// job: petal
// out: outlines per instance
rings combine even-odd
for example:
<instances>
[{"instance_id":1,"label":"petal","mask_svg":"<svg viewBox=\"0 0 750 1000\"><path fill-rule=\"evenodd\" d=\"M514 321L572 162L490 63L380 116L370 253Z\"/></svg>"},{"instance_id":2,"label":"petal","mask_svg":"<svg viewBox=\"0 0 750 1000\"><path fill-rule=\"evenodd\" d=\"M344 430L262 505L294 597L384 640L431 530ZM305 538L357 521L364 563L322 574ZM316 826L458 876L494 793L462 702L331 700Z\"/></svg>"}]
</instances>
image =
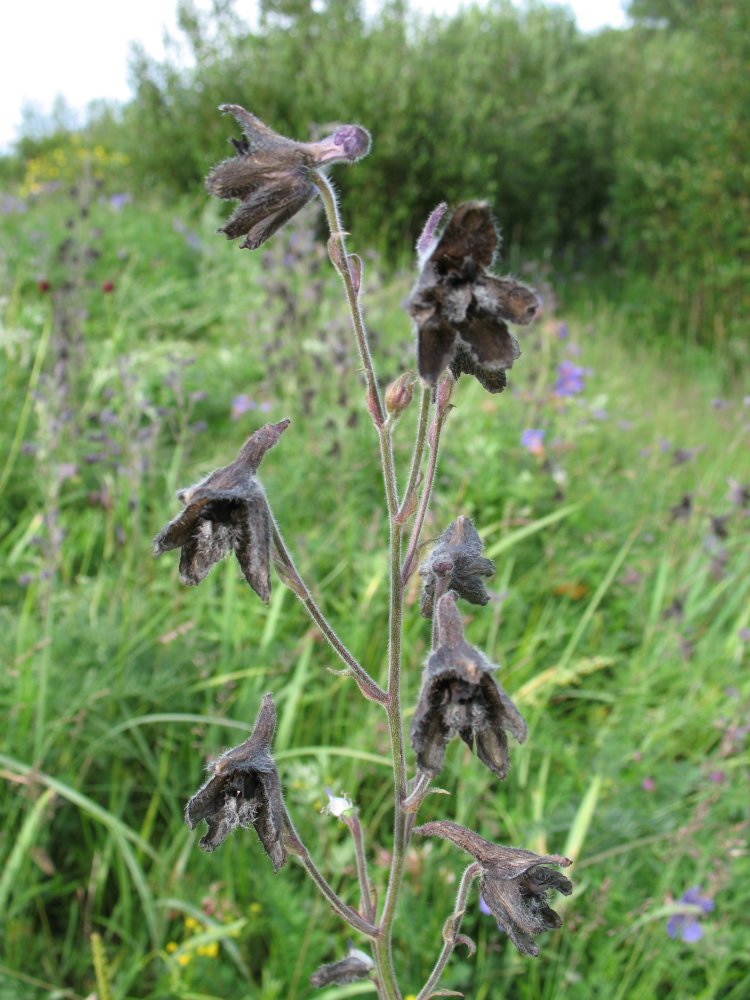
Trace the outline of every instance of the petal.
<instances>
[{"instance_id":1,"label":"petal","mask_svg":"<svg viewBox=\"0 0 750 1000\"><path fill-rule=\"evenodd\" d=\"M478 366L494 369L509 369L520 356L520 347L504 322L493 318L484 316L471 318L459 326L459 334L465 346Z\"/></svg>"},{"instance_id":2,"label":"petal","mask_svg":"<svg viewBox=\"0 0 750 1000\"><path fill-rule=\"evenodd\" d=\"M492 263L498 242L497 230L493 222L489 206L483 202L467 202L460 205L448 222L431 259L442 273L446 271L459 268L465 258L470 258L482 267L487 267Z\"/></svg>"},{"instance_id":3,"label":"petal","mask_svg":"<svg viewBox=\"0 0 750 1000\"><path fill-rule=\"evenodd\" d=\"M525 720L500 684L490 674L486 674L481 678L482 692L489 716L494 726L509 731L519 743L523 743L527 736L527 726Z\"/></svg>"},{"instance_id":4,"label":"petal","mask_svg":"<svg viewBox=\"0 0 750 1000\"><path fill-rule=\"evenodd\" d=\"M246 467L252 472L256 472L267 451L278 443L282 433L288 428L290 422L289 417L278 422L266 424L254 432L244 444L238 456L237 461Z\"/></svg>"},{"instance_id":5,"label":"petal","mask_svg":"<svg viewBox=\"0 0 750 1000\"><path fill-rule=\"evenodd\" d=\"M153 552L156 557L167 551L181 547L187 543L197 526L208 501L200 501L188 505L178 516L168 523L154 539L153 544Z\"/></svg>"},{"instance_id":6,"label":"petal","mask_svg":"<svg viewBox=\"0 0 750 1000\"><path fill-rule=\"evenodd\" d=\"M534 291L523 284L511 278L500 278L494 275L485 274L478 279L474 286L475 301L478 309L489 317L498 320L506 320L521 325L525 325L531 322L541 308L541 301Z\"/></svg>"},{"instance_id":7,"label":"petal","mask_svg":"<svg viewBox=\"0 0 750 1000\"><path fill-rule=\"evenodd\" d=\"M181 581L187 585L196 585L203 580L213 565L224 557L231 547L231 534L229 529L223 525L206 520L202 520L182 548L179 568Z\"/></svg>"},{"instance_id":8,"label":"petal","mask_svg":"<svg viewBox=\"0 0 750 1000\"><path fill-rule=\"evenodd\" d=\"M272 150L289 146L296 146L297 143L275 132L258 118L238 104L224 104L219 106L219 110L223 113L232 115L241 127L251 146L251 152L263 150Z\"/></svg>"},{"instance_id":9,"label":"petal","mask_svg":"<svg viewBox=\"0 0 750 1000\"><path fill-rule=\"evenodd\" d=\"M260 185L267 183L266 172L245 155L240 155L225 160L213 167L206 178L205 185L208 192L224 200L239 199L247 199Z\"/></svg>"},{"instance_id":10,"label":"petal","mask_svg":"<svg viewBox=\"0 0 750 1000\"><path fill-rule=\"evenodd\" d=\"M432 318L419 327L418 338L418 366L419 374L428 385L434 386L442 372L450 362L453 356L456 338L456 332L452 325L440 315L435 314Z\"/></svg>"},{"instance_id":11,"label":"petal","mask_svg":"<svg viewBox=\"0 0 750 1000\"><path fill-rule=\"evenodd\" d=\"M476 734L476 754L479 760L502 780L506 778L510 766L507 737L501 728L488 727Z\"/></svg>"},{"instance_id":12,"label":"petal","mask_svg":"<svg viewBox=\"0 0 750 1000\"><path fill-rule=\"evenodd\" d=\"M256 497L245 502L238 510L233 521L235 554L247 581L265 604L269 602L271 590L270 573L271 521L265 497L258 485Z\"/></svg>"},{"instance_id":13,"label":"petal","mask_svg":"<svg viewBox=\"0 0 750 1000\"><path fill-rule=\"evenodd\" d=\"M271 860L276 872L284 865L287 859L287 853L283 838L285 808L283 802L280 779L276 767L260 777L258 812L254 824L259 840Z\"/></svg>"},{"instance_id":14,"label":"petal","mask_svg":"<svg viewBox=\"0 0 750 1000\"><path fill-rule=\"evenodd\" d=\"M450 729L446 723L440 703L442 684L429 679L424 684L415 711L410 729L410 740L415 753L419 767L425 774L434 777L442 770L446 747L450 737Z\"/></svg>"}]
</instances>

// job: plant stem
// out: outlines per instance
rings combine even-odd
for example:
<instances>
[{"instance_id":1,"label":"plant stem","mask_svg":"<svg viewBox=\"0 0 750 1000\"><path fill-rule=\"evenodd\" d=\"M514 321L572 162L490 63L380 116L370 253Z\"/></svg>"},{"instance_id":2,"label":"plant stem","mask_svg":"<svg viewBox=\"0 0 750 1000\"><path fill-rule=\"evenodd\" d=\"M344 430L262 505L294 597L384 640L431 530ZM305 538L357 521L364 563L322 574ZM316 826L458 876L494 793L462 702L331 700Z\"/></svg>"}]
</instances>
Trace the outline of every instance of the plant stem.
<instances>
[{"instance_id":1,"label":"plant stem","mask_svg":"<svg viewBox=\"0 0 750 1000\"><path fill-rule=\"evenodd\" d=\"M287 828L287 845L290 851L297 857L320 891L338 915L353 928L372 938L378 938L379 928L369 921L365 919L355 910L343 901L333 889L316 866L307 848L301 840L287 811L285 821Z\"/></svg>"},{"instance_id":2,"label":"plant stem","mask_svg":"<svg viewBox=\"0 0 750 1000\"><path fill-rule=\"evenodd\" d=\"M466 868L461 879L453 912L444 925L443 932L444 945L436 963L426 983L417 996L417 1000L428 1000L439 980L457 943L458 934L465 911L468 894L472 881L481 873L481 866L478 862L474 862Z\"/></svg>"},{"instance_id":3,"label":"plant stem","mask_svg":"<svg viewBox=\"0 0 750 1000\"><path fill-rule=\"evenodd\" d=\"M331 237L338 245L340 260L329 251L332 261L343 281L345 288L354 331L367 383L368 395L368 404L373 419L379 428L385 423L385 414L375 374L357 289L355 289L345 243L345 235L338 212L338 206L334 190L326 175L312 171L312 179L320 194L323 201Z\"/></svg>"},{"instance_id":4,"label":"plant stem","mask_svg":"<svg viewBox=\"0 0 750 1000\"><path fill-rule=\"evenodd\" d=\"M376 914L370 887L370 883L364 846L362 829L358 815L355 813L348 817L344 817L344 821L351 832L354 844L357 870L362 902L362 907L365 917L371 922L375 922Z\"/></svg>"},{"instance_id":5,"label":"plant stem","mask_svg":"<svg viewBox=\"0 0 750 1000\"><path fill-rule=\"evenodd\" d=\"M283 579L300 600L317 626L352 674L365 697L380 704L385 704L387 695L360 664L340 639L313 598L308 588L300 576L288 551L275 521L272 518L272 536Z\"/></svg>"},{"instance_id":6,"label":"plant stem","mask_svg":"<svg viewBox=\"0 0 750 1000\"><path fill-rule=\"evenodd\" d=\"M401 581L405 585L414 569L416 552L419 544L421 532L431 496L438 460L441 431L447 415L449 407L437 405L430 434L430 453L427 470L417 511L406 555L400 571Z\"/></svg>"},{"instance_id":7,"label":"plant stem","mask_svg":"<svg viewBox=\"0 0 750 1000\"><path fill-rule=\"evenodd\" d=\"M409 508L417 486L421 465L430 407L432 391L426 384L422 382L422 391L421 404L416 437L409 479L397 517L399 522L404 522L410 513Z\"/></svg>"}]
</instances>

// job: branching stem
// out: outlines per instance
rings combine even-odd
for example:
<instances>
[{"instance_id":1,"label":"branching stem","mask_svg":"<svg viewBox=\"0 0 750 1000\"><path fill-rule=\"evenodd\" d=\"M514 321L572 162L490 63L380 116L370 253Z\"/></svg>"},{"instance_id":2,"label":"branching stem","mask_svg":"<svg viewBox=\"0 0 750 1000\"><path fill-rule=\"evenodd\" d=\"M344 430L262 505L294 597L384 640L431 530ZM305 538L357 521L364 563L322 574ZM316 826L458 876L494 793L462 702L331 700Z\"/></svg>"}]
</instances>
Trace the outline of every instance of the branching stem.
<instances>
[{"instance_id":1,"label":"branching stem","mask_svg":"<svg viewBox=\"0 0 750 1000\"><path fill-rule=\"evenodd\" d=\"M289 587L299 599L317 625L321 632L348 668L365 697L380 704L385 704L387 695L361 665L340 639L313 598L308 588L300 576L289 553L276 523L272 519L272 531L273 541L279 563L280 574Z\"/></svg>"},{"instance_id":2,"label":"branching stem","mask_svg":"<svg viewBox=\"0 0 750 1000\"><path fill-rule=\"evenodd\" d=\"M461 879L453 912L444 925L443 934L444 944L437 961L426 983L417 996L417 1000L428 1000L437 984L457 943L461 924L466 908L466 904L472 881L481 873L481 866L478 862L474 862L466 868Z\"/></svg>"}]
</instances>

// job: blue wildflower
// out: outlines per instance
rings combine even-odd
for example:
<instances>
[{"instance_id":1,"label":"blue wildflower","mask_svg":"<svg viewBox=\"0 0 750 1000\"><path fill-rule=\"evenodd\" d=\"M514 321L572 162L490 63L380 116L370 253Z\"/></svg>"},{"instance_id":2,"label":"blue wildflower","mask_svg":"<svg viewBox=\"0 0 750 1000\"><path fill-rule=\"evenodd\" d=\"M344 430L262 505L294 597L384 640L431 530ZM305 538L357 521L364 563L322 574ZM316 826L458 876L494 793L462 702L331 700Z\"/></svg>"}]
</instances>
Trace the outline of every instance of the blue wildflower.
<instances>
[{"instance_id":1,"label":"blue wildflower","mask_svg":"<svg viewBox=\"0 0 750 1000\"><path fill-rule=\"evenodd\" d=\"M520 442L522 446L532 454L541 456L544 452L544 444L545 430L536 428L527 428L522 431Z\"/></svg>"},{"instance_id":2,"label":"blue wildflower","mask_svg":"<svg viewBox=\"0 0 750 1000\"><path fill-rule=\"evenodd\" d=\"M712 898L702 895L700 887L692 887L684 893L679 902L688 905L690 909L683 912L673 914L668 921L666 929L669 936L674 939L679 939L687 943L695 943L702 939L704 932L699 920L702 915L711 912L714 908L714 902Z\"/></svg>"},{"instance_id":3,"label":"blue wildflower","mask_svg":"<svg viewBox=\"0 0 750 1000\"><path fill-rule=\"evenodd\" d=\"M568 397L576 395L584 391L585 385L585 381L586 369L577 365L571 361L565 360L558 366L557 371L558 377L553 390L555 395L559 397Z\"/></svg>"}]
</instances>

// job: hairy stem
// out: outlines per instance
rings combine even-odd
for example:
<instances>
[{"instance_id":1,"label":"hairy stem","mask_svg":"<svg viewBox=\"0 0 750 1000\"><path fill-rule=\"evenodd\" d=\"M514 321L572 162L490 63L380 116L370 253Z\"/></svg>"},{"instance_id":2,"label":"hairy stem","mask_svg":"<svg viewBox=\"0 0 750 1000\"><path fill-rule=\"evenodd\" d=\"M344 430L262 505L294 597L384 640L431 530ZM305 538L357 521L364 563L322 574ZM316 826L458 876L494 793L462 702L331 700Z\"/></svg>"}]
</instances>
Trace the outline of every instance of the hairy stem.
<instances>
[{"instance_id":1,"label":"hairy stem","mask_svg":"<svg viewBox=\"0 0 750 1000\"><path fill-rule=\"evenodd\" d=\"M422 382L422 393L420 411L409 479L397 517L399 522L405 521L410 513L410 507L417 487L421 466L430 408L432 389Z\"/></svg>"},{"instance_id":2,"label":"hairy stem","mask_svg":"<svg viewBox=\"0 0 750 1000\"><path fill-rule=\"evenodd\" d=\"M416 555L425 518L429 505L437 467L441 432L449 409L447 404L442 406L438 403L429 436L430 453L427 470L413 527L406 554L400 571L402 584L406 584L416 565Z\"/></svg>"},{"instance_id":3,"label":"hairy stem","mask_svg":"<svg viewBox=\"0 0 750 1000\"><path fill-rule=\"evenodd\" d=\"M376 378L365 325L361 310L358 291L355 287L346 248L345 235L339 215L336 197L332 185L325 175L313 171L312 178L322 198L325 210L331 238L338 245L338 253L331 253L332 262L340 275L344 284L355 335L367 384L369 408L374 421L379 428L385 423L385 414Z\"/></svg>"},{"instance_id":4,"label":"hairy stem","mask_svg":"<svg viewBox=\"0 0 750 1000\"><path fill-rule=\"evenodd\" d=\"M313 598L308 588L300 576L288 551L276 523L272 519L272 537L278 561L277 567L283 580L300 600L317 626L352 674L365 697L380 704L385 704L387 695L360 664L340 639Z\"/></svg>"},{"instance_id":5,"label":"hairy stem","mask_svg":"<svg viewBox=\"0 0 750 1000\"><path fill-rule=\"evenodd\" d=\"M355 910L343 901L326 880L315 864L307 848L301 840L287 812L285 818L287 829L287 836L286 840L289 851L298 858L312 880L337 914L351 927L372 938L377 938L380 930L371 922L363 917Z\"/></svg>"},{"instance_id":6,"label":"hairy stem","mask_svg":"<svg viewBox=\"0 0 750 1000\"><path fill-rule=\"evenodd\" d=\"M466 868L461 879L453 912L444 925L443 932L444 944L437 961L426 983L417 996L417 1000L428 1000L437 984L457 943L461 924L465 911L468 894L473 881L481 872L481 866L478 862L474 862Z\"/></svg>"},{"instance_id":7,"label":"hairy stem","mask_svg":"<svg viewBox=\"0 0 750 1000\"><path fill-rule=\"evenodd\" d=\"M355 812L352 816L344 816L344 821L351 833L355 849L356 864L362 903L362 909L366 918L371 922L375 922L376 916L375 907L373 901L364 846L362 828L358 816Z\"/></svg>"}]
</instances>

